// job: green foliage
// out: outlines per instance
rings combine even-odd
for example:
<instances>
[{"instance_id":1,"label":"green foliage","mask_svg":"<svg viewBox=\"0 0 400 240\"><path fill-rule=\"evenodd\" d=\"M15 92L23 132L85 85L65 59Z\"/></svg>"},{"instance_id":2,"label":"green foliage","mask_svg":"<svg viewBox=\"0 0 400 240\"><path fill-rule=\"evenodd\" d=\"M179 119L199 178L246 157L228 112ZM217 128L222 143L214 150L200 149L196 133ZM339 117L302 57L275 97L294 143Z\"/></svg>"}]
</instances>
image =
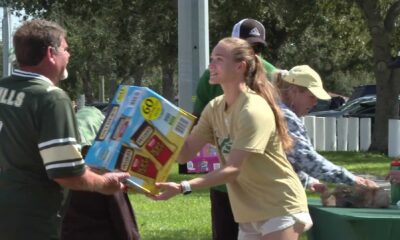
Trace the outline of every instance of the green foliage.
<instances>
[{"instance_id":1,"label":"green foliage","mask_svg":"<svg viewBox=\"0 0 400 240\"><path fill-rule=\"evenodd\" d=\"M142 82L142 86L147 87L157 92L161 92L162 90L162 86L161 81L162 83L161 74L161 69L153 67L146 75L146 77Z\"/></svg>"},{"instance_id":2,"label":"green foliage","mask_svg":"<svg viewBox=\"0 0 400 240\"><path fill-rule=\"evenodd\" d=\"M353 88L360 85L375 84L375 79L372 73L365 70L338 70L327 76L323 79L325 88L345 96L350 96L353 90Z\"/></svg>"},{"instance_id":3,"label":"green foliage","mask_svg":"<svg viewBox=\"0 0 400 240\"><path fill-rule=\"evenodd\" d=\"M69 33L68 40L71 51L71 56L69 68L70 76L69 81L62 84L66 89L78 92L85 91L85 95L90 98L96 95L100 77L104 77L106 81L106 88L111 88L111 80L119 79L119 82L141 85L143 79L153 79L146 76L147 72L153 74L153 67L166 66L173 72L177 67L177 10L176 1L160 1L152 2L141 0L133 1L129 0L97 1L22 1L5 1L14 9L24 8L27 14L54 20L65 26ZM162 85L156 81L149 84L156 86ZM80 85L75 83L83 81Z\"/></svg>"},{"instance_id":4,"label":"green foliage","mask_svg":"<svg viewBox=\"0 0 400 240\"><path fill-rule=\"evenodd\" d=\"M154 69L162 67L176 72L177 66L177 1L114 0L84 1L68 0L54 1L2 0L14 9L25 8L26 13L57 20L69 30L69 40L72 51L70 65L71 79L93 82L92 86L97 86L98 79L104 75L106 80L117 79L126 82L140 85L145 78L148 85L161 86L163 72L159 71L160 77L153 77ZM301 0L209 0L210 38L211 50L220 39L231 35L232 27L238 20L249 17L260 20L266 27L268 47L264 54L269 61L281 68L290 68L295 65L309 64L320 73L328 90L345 95L350 94L353 86L374 82L371 37L363 15L355 1ZM379 5L382 16L394 0L381 0ZM395 55L400 47L399 41L391 41L391 54ZM393 36L399 36L399 29L395 28ZM94 95L96 87L90 90ZM78 85L71 84L71 89ZM395 24L400 24L398 18ZM88 88L83 83L83 89ZM76 87L77 92L82 90Z\"/></svg>"},{"instance_id":5,"label":"green foliage","mask_svg":"<svg viewBox=\"0 0 400 240\"><path fill-rule=\"evenodd\" d=\"M363 24L362 16L358 8L349 2L336 1L334 5L332 2L318 1L317 7L317 11L313 12L313 17L302 33L298 35L291 35L284 45L280 48L279 55L279 66L286 68L300 64L307 64L316 69L324 80L324 84L328 90L344 95L350 95L353 86L374 82L373 74L370 70L372 53L368 45L370 38L369 34L366 28Z\"/></svg>"}]
</instances>

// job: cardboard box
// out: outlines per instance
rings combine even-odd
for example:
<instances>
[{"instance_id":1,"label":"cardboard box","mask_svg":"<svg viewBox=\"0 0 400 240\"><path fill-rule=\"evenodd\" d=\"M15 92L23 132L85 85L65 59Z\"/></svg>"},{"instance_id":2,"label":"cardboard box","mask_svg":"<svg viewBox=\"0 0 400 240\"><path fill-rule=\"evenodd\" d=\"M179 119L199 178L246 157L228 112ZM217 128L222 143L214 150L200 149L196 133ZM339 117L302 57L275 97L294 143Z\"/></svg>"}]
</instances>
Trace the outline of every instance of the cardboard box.
<instances>
[{"instance_id":1,"label":"cardboard box","mask_svg":"<svg viewBox=\"0 0 400 240\"><path fill-rule=\"evenodd\" d=\"M175 161L180 150L193 125L195 117L174 105L153 91L148 88L133 86L121 85L114 96L108 113L98 134L85 159L86 163L90 166L110 171L116 170L129 172L131 176L127 181L130 186L141 192L156 194L160 191L155 186L155 182L162 182L166 180L170 171L172 165Z\"/></svg>"},{"instance_id":2,"label":"cardboard box","mask_svg":"<svg viewBox=\"0 0 400 240\"><path fill-rule=\"evenodd\" d=\"M216 147L210 144L206 144L202 149L193 159L188 162L187 163L187 169L188 173L207 173L215 170L219 168L220 168L220 164L218 154Z\"/></svg>"}]
</instances>

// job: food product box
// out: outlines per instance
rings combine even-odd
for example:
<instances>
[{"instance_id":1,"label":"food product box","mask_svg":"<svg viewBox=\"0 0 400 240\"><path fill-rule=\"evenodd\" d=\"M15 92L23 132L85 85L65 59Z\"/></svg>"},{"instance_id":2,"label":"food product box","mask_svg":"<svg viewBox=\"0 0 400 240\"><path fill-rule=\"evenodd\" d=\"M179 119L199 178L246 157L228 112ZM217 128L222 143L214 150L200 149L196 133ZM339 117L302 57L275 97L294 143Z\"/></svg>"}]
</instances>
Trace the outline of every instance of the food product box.
<instances>
[{"instance_id":1,"label":"food product box","mask_svg":"<svg viewBox=\"0 0 400 240\"><path fill-rule=\"evenodd\" d=\"M160 190L154 186L156 182L166 181L172 165L175 161L179 152L195 121L195 117L174 105L155 92L148 88L135 86L121 85L116 92L110 106L106 117L98 134L85 159L86 163L90 166L110 171L118 170L128 172L131 176L127 179L127 184L140 192L155 194Z\"/></svg>"},{"instance_id":2,"label":"food product box","mask_svg":"<svg viewBox=\"0 0 400 240\"><path fill-rule=\"evenodd\" d=\"M216 147L210 144L206 144L201 150L193 159L188 162L187 163L187 172L190 173L207 173L217 169L220 168L220 164L218 154Z\"/></svg>"}]
</instances>

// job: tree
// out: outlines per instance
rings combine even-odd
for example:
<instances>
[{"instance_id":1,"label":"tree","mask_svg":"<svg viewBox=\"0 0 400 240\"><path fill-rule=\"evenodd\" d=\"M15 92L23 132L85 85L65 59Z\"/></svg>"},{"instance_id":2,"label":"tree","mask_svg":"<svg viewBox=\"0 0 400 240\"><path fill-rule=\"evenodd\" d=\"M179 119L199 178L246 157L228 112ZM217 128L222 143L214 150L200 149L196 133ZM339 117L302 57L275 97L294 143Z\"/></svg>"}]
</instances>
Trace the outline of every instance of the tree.
<instances>
[{"instance_id":1,"label":"tree","mask_svg":"<svg viewBox=\"0 0 400 240\"><path fill-rule=\"evenodd\" d=\"M166 98L172 100L175 95L174 81L176 77L177 61L177 1L155 1L151 2L142 0L120 0L88 2L76 1L30 1L23 0L10 2L16 8L26 7L30 13L37 13L53 19L61 20L77 41L69 44L80 50L74 53L77 57L72 60L78 63L71 67L75 70L84 66L83 62L91 61L84 71L80 70L77 72L87 75L84 79L89 79L98 74L98 71L112 72L114 78L121 79L121 82L130 83L141 85L143 77L147 71L153 73L152 68L159 68L162 73L162 89L159 89ZM104 54L100 55L89 51L91 46L79 45L80 43L93 45L94 49L101 49ZM105 67L107 63L111 63L112 67ZM90 84L84 84L84 88L88 88ZM57 7L59 14L55 14ZM82 41L86 38L90 42ZM97 69L97 73L90 69ZM40 12L39 9L46 9ZM91 64L96 62L100 64Z\"/></svg>"},{"instance_id":2,"label":"tree","mask_svg":"<svg viewBox=\"0 0 400 240\"><path fill-rule=\"evenodd\" d=\"M397 39L395 33L395 25L400 13L400 1L387 1L365 0L355 0L356 4L364 15L365 19L365 23L371 36L371 45L373 52L373 71L376 78L377 92L377 98L375 128L370 149L385 152L388 150L388 119L393 118L398 118L399 114L399 108L398 99L400 91L400 70L397 68L391 68L392 57L398 48L394 49Z\"/></svg>"},{"instance_id":3,"label":"tree","mask_svg":"<svg viewBox=\"0 0 400 240\"><path fill-rule=\"evenodd\" d=\"M356 8L347 8L334 1L329 6L323 1L282 0L276 1L257 0L245 1L232 0L230 5L223 0L210 1L210 47L214 46L218 40L231 34L232 26L240 19L251 17L261 21L266 28L266 38L268 47L263 56L277 67L287 69L300 64L308 64L318 71L324 80L324 85L331 91L344 95L351 94L353 86L374 82L373 75L366 71L371 68L369 63L372 53L367 47L369 37L367 29L363 25L361 12Z\"/></svg>"},{"instance_id":4,"label":"tree","mask_svg":"<svg viewBox=\"0 0 400 240\"><path fill-rule=\"evenodd\" d=\"M351 94L353 86L374 82L373 76L369 72L372 66L370 60L373 52L368 49L369 37L368 31L363 24L362 16L359 10L355 7L345 2L319 1L313 10L312 15L307 17L309 19L302 32L296 31L298 34L291 34L279 50L279 60L280 66L285 66L290 67L294 65L307 64L317 70L321 76L324 82L324 86L329 90L343 95L347 95ZM303 18L307 16L299 12L298 14Z\"/></svg>"},{"instance_id":5,"label":"tree","mask_svg":"<svg viewBox=\"0 0 400 240\"><path fill-rule=\"evenodd\" d=\"M150 13L152 17L147 21L146 28L144 28L144 38L148 40L149 45L148 48L152 48L157 53L152 57L153 64L157 64L161 68L162 84L162 90L163 96L172 102L174 101L174 97L177 95L174 80L176 76L178 57L178 17L177 0L171 1L144 1L142 10L146 9L147 13Z\"/></svg>"}]
</instances>

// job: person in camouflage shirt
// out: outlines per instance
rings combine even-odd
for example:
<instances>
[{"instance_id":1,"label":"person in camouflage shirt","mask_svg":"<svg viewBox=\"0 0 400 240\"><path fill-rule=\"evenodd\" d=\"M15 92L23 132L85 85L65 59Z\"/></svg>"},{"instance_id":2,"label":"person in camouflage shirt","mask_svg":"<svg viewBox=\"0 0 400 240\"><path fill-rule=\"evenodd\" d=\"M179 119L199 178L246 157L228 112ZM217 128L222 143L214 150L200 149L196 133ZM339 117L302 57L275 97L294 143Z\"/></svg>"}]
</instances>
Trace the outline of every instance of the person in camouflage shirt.
<instances>
[{"instance_id":1,"label":"person in camouflage shirt","mask_svg":"<svg viewBox=\"0 0 400 240\"><path fill-rule=\"evenodd\" d=\"M344 168L336 165L331 162L318 153L314 148L309 139L303 122L299 117L306 115L313 106L317 103L317 99L329 100L330 97L323 88L322 82L318 73L307 65L294 66L291 70L277 70L274 74L273 82L279 91L281 96L281 102L280 106L283 112L288 125L288 130L294 141L293 149L287 154L287 158L292 164L304 186L318 192L322 192L326 190L325 185L319 182L319 179L332 183L342 183L350 185L373 186L377 186L374 182L355 175Z\"/></svg>"}]
</instances>

